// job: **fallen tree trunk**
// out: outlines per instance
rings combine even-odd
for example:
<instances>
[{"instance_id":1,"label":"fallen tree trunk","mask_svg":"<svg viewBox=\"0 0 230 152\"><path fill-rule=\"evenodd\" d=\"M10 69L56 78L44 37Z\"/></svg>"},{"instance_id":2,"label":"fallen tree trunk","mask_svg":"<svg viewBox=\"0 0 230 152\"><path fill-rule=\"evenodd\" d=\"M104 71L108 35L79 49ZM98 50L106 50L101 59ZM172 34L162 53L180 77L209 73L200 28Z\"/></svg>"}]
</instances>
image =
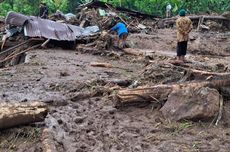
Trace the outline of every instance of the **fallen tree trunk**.
<instances>
[{"instance_id":1,"label":"fallen tree trunk","mask_svg":"<svg viewBox=\"0 0 230 152\"><path fill-rule=\"evenodd\" d=\"M209 82L208 81L200 82L187 83L179 84L159 85L158 85L151 87L146 87L131 89L127 89L119 90L115 96L115 101L116 106L121 106L119 105L138 102L140 103L143 102L149 102L153 101L157 103L160 103L165 101L166 99L167 101L168 96L173 90L177 90L182 88L185 87L196 87L198 88L203 87L207 87L219 89L222 87L226 86L230 86L230 81L229 79L227 80L217 80Z\"/></svg>"},{"instance_id":2,"label":"fallen tree trunk","mask_svg":"<svg viewBox=\"0 0 230 152\"><path fill-rule=\"evenodd\" d=\"M39 122L44 120L47 114L48 110L46 105L38 102L33 102L35 103L22 103L10 104L6 103L4 104L0 104L0 129L6 129L12 127L14 127L20 125L25 125L30 123Z\"/></svg>"}]
</instances>

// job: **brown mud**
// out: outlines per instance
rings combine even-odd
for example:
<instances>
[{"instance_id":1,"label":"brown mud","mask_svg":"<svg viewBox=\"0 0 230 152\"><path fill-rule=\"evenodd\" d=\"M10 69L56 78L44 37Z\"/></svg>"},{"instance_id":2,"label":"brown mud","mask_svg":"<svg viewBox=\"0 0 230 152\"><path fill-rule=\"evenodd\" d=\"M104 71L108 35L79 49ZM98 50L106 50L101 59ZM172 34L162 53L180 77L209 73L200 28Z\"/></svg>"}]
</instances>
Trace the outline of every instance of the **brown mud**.
<instances>
[{"instance_id":1,"label":"brown mud","mask_svg":"<svg viewBox=\"0 0 230 152\"><path fill-rule=\"evenodd\" d=\"M165 152L213 152L220 151L227 152L230 148L230 131L229 127L230 123L229 116L230 101L226 101L224 107L224 115L217 127L211 122L194 122L188 121L175 123L164 120L158 109L153 103L134 106L121 107L119 110L115 108L111 96L116 89L111 91L108 88L121 86L106 83L107 81L117 79L128 79L138 83L129 85L148 85L162 83L178 82L182 77L180 69L172 69L166 63L174 58L176 45L175 40L175 30L170 29L162 30L156 31L155 35L137 34L131 34L129 37L129 42L133 48L138 48L142 50L150 50L153 52L150 56L138 57L127 55L117 52L115 53L122 54L118 57L93 55L88 53L56 49L42 50L35 50L28 53L26 59L26 63L2 69L0 69L0 98L1 102L26 102L41 101L49 105L49 114L44 122L1 131L0 134L0 152L14 151L29 152L44 151L42 132L44 128L48 128L49 132L49 136L57 151L78 152L87 152L91 151L98 152ZM189 46L187 60L189 60L195 69L217 72L229 71L230 65L229 47L230 37L229 33L202 33L192 32ZM102 62L109 63L114 67L110 68L96 67L90 66L90 62ZM84 93L89 93L88 96L78 96Z\"/></svg>"}]
</instances>

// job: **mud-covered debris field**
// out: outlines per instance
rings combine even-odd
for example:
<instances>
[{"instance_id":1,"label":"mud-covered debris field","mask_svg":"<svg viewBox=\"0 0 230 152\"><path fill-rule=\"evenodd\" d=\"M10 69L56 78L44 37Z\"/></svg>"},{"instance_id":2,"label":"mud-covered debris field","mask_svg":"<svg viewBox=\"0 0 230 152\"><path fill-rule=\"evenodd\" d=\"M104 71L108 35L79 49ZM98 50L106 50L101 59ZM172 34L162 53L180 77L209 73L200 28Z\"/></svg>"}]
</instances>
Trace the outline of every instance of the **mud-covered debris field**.
<instances>
[{"instance_id":1,"label":"mud-covered debris field","mask_svg":"<svg viewBox=\"0 0 230 152\"><path fill-rule=\"evenodd\" d=\"M176 38L175 17L164 19L123 10L119 10L103 4L98 6L90 5L84 5L78 10L78 14L70 20L54 14L49 18L57 23L57 27L60 21L84 28L96 25L100 30L68 42L55 40L47 38L32 38L24 39L25 35L20 32L0 42L3 47L0 54L0 152L7 152L13 151L22 152L91 152L215 152L219 151L224 152L229 151L230 147L230 44L229 18L220 15L216 16L206 16L202 24L209 28L198 27L200 16L195 15L190 16L194 24L194 28L191 33L188 45L188 52L185 63L174 63L176 55ZM113 45L114 35L105 32L111 27L109 22L112 18L130 23L130 32L128 36L126 48L121 50L114 49ZM128 18L124 16L101 16L98 9L102 9L107 13L124 13ZM5 29L1 28L3 34Z\"/></svg>"}]
</instances>

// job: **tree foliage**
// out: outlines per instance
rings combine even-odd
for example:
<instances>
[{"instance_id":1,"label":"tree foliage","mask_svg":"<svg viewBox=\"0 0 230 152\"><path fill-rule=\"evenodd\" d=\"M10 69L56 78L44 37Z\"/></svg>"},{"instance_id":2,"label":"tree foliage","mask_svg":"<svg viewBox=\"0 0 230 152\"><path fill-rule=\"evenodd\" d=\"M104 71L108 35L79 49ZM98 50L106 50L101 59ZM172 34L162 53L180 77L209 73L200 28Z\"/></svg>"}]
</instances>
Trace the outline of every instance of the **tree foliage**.
<instances>
[{"instance_id":1,"label":"tree foliage","mask_svg":"<svg viewBox=\"0 0 230 152\"><path fill-rule=\"evenodd\" d=\"M102 0L102 1L110 3L115 6L120 6L136 10L150 14L152 14L160 16L164 16L165 8L168 2L169 3L171 4L173 8L172 10L173 14L177 14L178 10L182 8L186 9L188 12L193 14L198 13L221 13L225 11L229 11L230 9L230 0ZM0 4L0 15L5 15L9 11L14 11L19 12L30 15L36 15L38 14L38 10L39 4L41 0L6 0ZM91 1L89 0L42 0L43 3L44 2L48 5L50 12L55 12L57 9L62 11L66 13L67 12L72 12L74 13L76 7L80 4L85 3Z\"/></svg>"}]
</instances>

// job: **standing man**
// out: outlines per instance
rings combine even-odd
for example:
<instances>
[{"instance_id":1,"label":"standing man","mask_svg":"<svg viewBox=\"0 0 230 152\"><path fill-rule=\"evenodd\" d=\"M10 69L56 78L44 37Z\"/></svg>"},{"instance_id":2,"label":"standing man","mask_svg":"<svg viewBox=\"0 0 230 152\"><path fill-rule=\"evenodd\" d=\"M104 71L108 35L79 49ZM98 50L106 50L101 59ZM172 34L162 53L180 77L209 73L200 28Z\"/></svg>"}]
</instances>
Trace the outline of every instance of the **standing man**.
<instances>
[{"instance_id":1,"label":"standing man","mask_svg":"<svg viewBox=\"0 0 230 152\"><path fill-rule=\"evenodd\" d=\"M118 37L116 37L115 42L116 40L115 45L115 47L119 48L120 41L122 41L122 45L121 48L124 48L126 43L126 41L128 34L128 30L125 24L121 22L119 22L108 31L110 32L114 31L117 32Z\"/></svg>"},{"instance_id":2,"label":"standing man","mask_svg":"<svg viewBox=\"0 0 230 152\"><path fill-rule=\"evenodd\" d=\"M184 15L186 15L186 11L183 9L179 11L179 15L180 17L176 20L177 36L177 60L181 62L183 62L185 61L185 57L187 50L187 45L189 37L189 33L190 33L193 27L192 25L192 21L187 17Z\"/></svg>"},{"instance_id":3,"label":"standing man","mask_svg":"<svg viewBox=\"0 0 230 152\"><path fill-rule=\"evenodd\" d=\"M44 19L47 19L48 17L48 6L47 8L46 3L41 3L39 9L39 16Z\"/></svg>"},{"instance_id":4,"label":"standing man","mask_svg":"<svg viewBox=\"0 0 230 152\"><path fill-rule=\"evenodd\" d=\"M170 18L171 16L171 11L172 7L170 3L167 3L166 10L166 18Z\"/></svg>"}]
</instances>

